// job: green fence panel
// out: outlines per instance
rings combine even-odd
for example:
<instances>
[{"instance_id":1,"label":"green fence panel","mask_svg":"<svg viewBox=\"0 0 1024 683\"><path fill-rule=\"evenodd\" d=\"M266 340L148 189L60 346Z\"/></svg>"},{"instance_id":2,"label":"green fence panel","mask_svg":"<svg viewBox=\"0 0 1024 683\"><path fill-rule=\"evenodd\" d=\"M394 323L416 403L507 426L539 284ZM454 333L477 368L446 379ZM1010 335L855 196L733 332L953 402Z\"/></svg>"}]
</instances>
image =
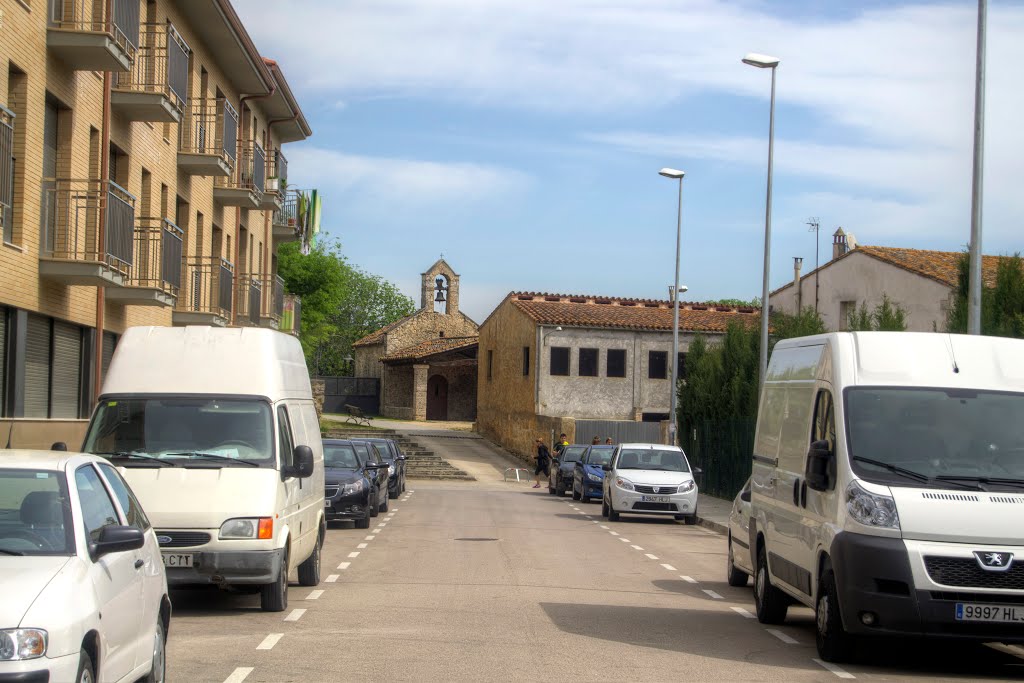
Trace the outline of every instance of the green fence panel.
<instances>
[{"instance_id":1,"label":"green fence panel","mask_svg":"<svg viewBox=\"0 0 1024 683\"><path fill-rule=\"evenodd\" d=\"M700 492L723 499L733 499L751 473L756 419L737 419L722 421L699 421L686 423L681 436L681 442L692 465L703 470L697 479Z\"/></svg>"}]
</instances>

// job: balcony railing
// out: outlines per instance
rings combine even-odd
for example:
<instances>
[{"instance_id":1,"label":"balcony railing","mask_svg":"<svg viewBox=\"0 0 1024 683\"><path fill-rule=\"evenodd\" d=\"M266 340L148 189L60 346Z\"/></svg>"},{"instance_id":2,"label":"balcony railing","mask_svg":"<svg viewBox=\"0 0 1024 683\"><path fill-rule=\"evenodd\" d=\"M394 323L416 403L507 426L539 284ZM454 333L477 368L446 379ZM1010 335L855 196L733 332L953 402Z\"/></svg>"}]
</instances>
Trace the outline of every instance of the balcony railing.
<instances>
[{"instance_id":1,"label":"balcony railing","mask_svg":"<svg viewBox=\"0 0 1024 683\"><path fill-rule=\"evenodd\" d=\"M190 104L189 111L179 127L180 134L179 151L187 154L208 155L221 158L230 166L234 165L237 149L238 113L227 100L222 98L214 99L194 99Z\"/></svg>"},{"instance_id":2,"label":"balcony railing","mask_svg":"<svg viewBox=\"0 0 1024 683\"><path fill-rule=\"evenodd\" d=\"M128 93L136 94L135 98L124 96L127 101L119 106L137 111L145 103L139 101L139 96L158 96L166 99L171 110L180 116L185 111L188 84L190 48L171 24L144 24L141 29L140 45L130 72L117 73L114 88L115 97ZM145 117L146 112L140 112L132 120L164 120L158 113Z\"/></svg>"},{"instance_id":3,"label":"balcony railing","mask_svg":"<svg viewBox=\"0 0 1024 683\"><path fill-rule=\"evenodd\" d=\"M239 305L235 324L246 326L259 326L262 308L263 292L263 284L258 275L246 274L240 274L237 279L238 293L237 300Z\"/></svg>"},{"instance_id":4,"label":"balcony railing","mask_svg":"<svg viewBox=\"0 0 1024 683\"><path fill-rule=\"evenodd\" d=\"M250 141L243 142L238 151L238 158L231 176L215 178L214 189L214 200L229 206L239 206L250 209L259 209L262 201L265 185L266 164L264 152L260 144Z\"/></svg>"},{"instance_id":5,"label":"balcony railing","mask_svg":"<svg viewBox=\"0 0 1024 683\"><path fill-rule=\"evenodd\" d=\"M51 29L67 33L82 33L108 36L129 61L133 59L139 44L140 22L140 3L136 0L62 0L49 0L49 25ZM51 45L60 50L88 49L93 46L86 42L70 43L61 42ZM74 68L92 68L92 65L71 63ZM68 56L83 55L89 60L89 55L85 53L68 52Z\"/></svg>"},{"instance_id":6,"label":"balcony railing","mask_svg":"<svg viewBox=\"0 0 1024 683\"><path fill-rule=\"evenodd\" d=\"M144 217L139 219L135 232L134 245L134 264L127 284L131 286L159 289L177 297L181 286L183 243L184 232L171 221L164 218Z\"/></svg>"},{"instance_id":7,"label":"balcony railing","mask_svg":"<svg viewBox=\"0 0 1024 683\"><path fill-rule=\"evenodd\" d=\"M0 104L0 233L4 241L11 241L12 229L14 166L13 139L15 114Z\"/></svg>"},{"instance_id":8,"label":"balcony railing","mask_svg":"<svg viewBox=\"0 0 1024 683\"><path fill-rule=\"evenodd\" d=\"M261 319L265 327L268 323L275 327L279 324L284 310L285 290L284 279L279 275L264 276L262 283L262 291L266 293L262 298Z\"/></svg>"},{"instance_id":9,"label":"balcony railing","mask_svg":"<svg viewBox=\"0 0 1024 683\"><path fill-rule=\"evenodd\" d=\"M218 257L196 257L186 261L184 265L185 278L182 295L178 297L177 308L181 312L204 314L230 320L232 309L232 290L234 279L234 269L231 263Z\"/></svg>"},{"instance_id":10,"label":"balcony railing","mask_svg":"<svg viewBox=\"0 0 1024 683\"><path fill-rule=\"evenodd\" d=\"M266 174L268 182L267 191L274 191L283 192L287 185L288 167L287 159L280 149L276 147L267 158L267 169ZM277 182L272 185L269 181L276 179Z\"/></svg>"},{"instance_id":11,"label":"balcony railing","mask_svg":"<svg viewBox=\"0 0 1024 683\"><path fill-rule=\"evenodd\" d=\"M283 304L282 315L278 325L278 330L298 336L300 328L301 299L294 295L286 294L283 298Z\"/></svg>"},{"instance_id":12,"label":"balcony railing","mask_svg":"<svg viewBox=\"0 0 1024 683\"><path fill-rule=\"evenodd\" d=\"M125 276L133 265L133 240L136 198L113 181L53 179L43 180L44 190L42 211L43 243L43 255L56 260L99 262ZM100 221L105 209L105 220L101 241Z\"/></svg>"}]
</instances>

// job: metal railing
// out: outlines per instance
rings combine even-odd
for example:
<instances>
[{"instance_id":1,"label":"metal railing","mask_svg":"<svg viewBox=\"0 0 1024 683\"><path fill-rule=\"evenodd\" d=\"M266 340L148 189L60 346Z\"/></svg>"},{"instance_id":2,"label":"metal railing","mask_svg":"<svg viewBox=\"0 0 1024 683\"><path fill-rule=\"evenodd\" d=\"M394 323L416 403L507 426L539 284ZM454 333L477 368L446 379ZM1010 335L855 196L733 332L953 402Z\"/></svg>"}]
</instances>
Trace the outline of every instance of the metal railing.
<instances>
[{"instance_id":1,"label":"metal railing","mask_svg":"<svg viewBox=\"0 0 1024 683\"><path fill-rule=\"evenodd\" d=\"M181 279L184 232L171 221L165 218L141 217L136 228L134 238L134 263L129 278L129 285L134 286L161 289L177 297L181 286Z\"/></svg>"},{"instance_id":2,"label":"metal railing","mask_svg":"<svg viewBox=\"0 0 1024 683\"><path fill-rule=\"evenodd\" d=\"M13 195L14 173L13 135L15 114L0 104L0 234L5 242L13 241Z\"/></svg>"},{"instance_id":3,"label":"metal railing","mask_svg":"<svg viewBox=\"0 0 1024 683\"><path fill-rule=\"evenodd\" d=\"M262 298L262 305L261 318L270 319L276 323L280 321L284 310L285 290L284 279L278 275L265 276L262 281L262 290L268 294Z\"/></svg>"},{"instance_id":4,"label":"metal railing","mask_svg":"<svg viewBox=\"0 0 1024 683\"><path fill-rule=\"evenodd\" d=\"M268 180L277 178L277 188L269 188L282 193L287 185L287 174L288 170L287 161L280 148L275 148L267 158L267 166L266 175Z\"/></svg>"},{"instance_id":5,"label":"metal railing","mask_svg":"<svg viewBox=\"0 0 1024 683\"><path fill-rule=\"evenodd\" d=\"M284 194L284 199L282 209L273 211L273 224L279 226L286 226L296 230L298 229L298 193L294 191L289 191Z\"/></svg>"},{"instance_id":6,"label":"metal railing","mask_svg":"<svg viewBox=\"0 0 1024 683\"><path fill-rule=\"evenodd\" d=\"M208 313L230 319L232 308L232 292L234 277L234 269L231 263L218 257L195 257L184 262L185 278L183 288L187 288L183 296L178 296L177 306L179 310L195 313Z\"/></svg>"},{"instance_id":7,"label":"metal railing","mask_svg":"<svg viewBox=\"0 0 1024 683\"><path fill-rule=\"evenodd\" d=\"M140 36L140 45L131 71L115 74L115 89L139 92L159 93L167 97L180 112L184 111L187 98L189 59L190 49L172 24L142 24Z\"/></svg>"},{"instance_id":8,"label":"metal railing","mask_svg":"<svg viewBox=\"0 0 1024 683\"><path fill-rule=\"evenodd\" d=\"M216 187L226 187L250 190L257 194L262 196L265 186L266 165L265 154L261 146L253 141L243 142L239 148L238 159L233 176L216 178L215 183Z\"/></svg>"},{"instance_id":9,"label":"metal railing","mask_svg":"<svg viewBox=\"0 0 1024 683\"><path fill-rule=\"evenodd\" d=\"M263 291L263 285L258 275L242 273L237 277L237 294L238 308L236 322L241 325L259 326L262 309Z\"/></svg>"},{"instance_id":10,"label":"metal railing","mask_svg":"<svg viewBox=\"0 0 1024 683\"><path fill-rule=\"evenodd\" d=\"M44 179L42 214L43 251L46 256L64 260L101 262L125 275L129 272L133 263L133 242L136 198L112 181L88 180ZM100 217L105 207L105 220L102 245L100 241Z\"/></svg>"},{"instance_id":11,"label":"metal railing","mask_svg":"<svg viewBox=\"0 0 1024 683\"><path fill-rule=\"evenodd\" d=\"M238 116L237 112L227 100L222 98L216 99L192 99L188 111L179 126L179 151L186 153L215 155L221 157L230 164L234 164L237 150L237 136Z\"/></svg>"},{"instance_id":12,"label":"metal railing","mask_svg":"<svg viewBox=\"0 0 1024 683\"><path fill-rule=\"evenodd\" d=\"M108 2L104 0L49 0L49 24L51 28L70 31L78 31L109 34L114 40L116 44L133 58L139 44L140 22L140 3L136 0L108 0L111 8L110 16L107 15Z\"/></svg>"}]
</instances>

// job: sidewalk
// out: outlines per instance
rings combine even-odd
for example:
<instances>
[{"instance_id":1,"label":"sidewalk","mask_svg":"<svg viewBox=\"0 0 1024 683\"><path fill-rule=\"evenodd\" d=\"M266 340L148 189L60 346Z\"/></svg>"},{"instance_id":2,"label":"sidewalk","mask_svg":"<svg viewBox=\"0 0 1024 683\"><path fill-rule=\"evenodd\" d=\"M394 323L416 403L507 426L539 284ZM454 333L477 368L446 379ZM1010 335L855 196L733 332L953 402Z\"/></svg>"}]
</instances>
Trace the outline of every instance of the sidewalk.
<instances>
[{"instance_id":1,"label":"sidewalk","mask_svg":"<svg viewBox=\"0 0 1024 683\"><path fill-rule=\"evenodd\" d=\"M698 500L698 524L723 534L728 532L729 517L732 509L732 501L725 500L699 493Z\"/></svg>"}]
</instances>

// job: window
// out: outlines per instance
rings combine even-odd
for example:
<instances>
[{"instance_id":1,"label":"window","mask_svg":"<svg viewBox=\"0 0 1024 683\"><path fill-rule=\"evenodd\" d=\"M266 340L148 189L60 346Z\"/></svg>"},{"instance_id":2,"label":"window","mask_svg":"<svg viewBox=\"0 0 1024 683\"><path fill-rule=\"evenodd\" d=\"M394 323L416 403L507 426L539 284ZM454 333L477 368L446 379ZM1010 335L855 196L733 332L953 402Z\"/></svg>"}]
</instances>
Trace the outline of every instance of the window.
<instances>
[{"instance_id":1,"label":"window","mask_svg":"<svg viewBox=\"0 0 1024 683\"><path fill-rule=\"evenodd\" d=\"M128 524L144 531L150 528L150 523L141 506L119 473L110 464L99 464L100 469L118 500L127 520Z\"/></svg>"},{"instance_id":2,"label":"window","mask_svg":"<svg viewBox=\"0 0 1024 683\"><path fill-rule=\"evenodd\" d=\"M590 348L581 348L579 351L578 366L578 372L579 376L595 377L598 376L598 363L599 353L598 349Z\"/></svg>"},{"instance_id":3,"label":"window","mask_svg":"<svg viewBox=\"0 0 1024 683\"><path fill-rule=\"evenodd\" d=\"M33 418L49 418L50 370L51 346L50 318L29 313L27 320L25 356L24 393L24 417Z\"/></svg>"},{"instance_id":4,"label":"window","mask_svg":"<svg viewBox=\"0 0 1024 683\"><path fill-rule=\"evenodd\" d=\"M30 313L27 317L25 354L24 417L77 419L82 416L82 381L86 360L83 356L82 327Z\"/></svg>"},{"instance_id":5,"label":"window","mask_svg":"<svg viewBox=\"0 0 1024 683\"><path fill-rule=\"evenodd\" d=\"M0 501L4 502L3 531L0 535L0 555L53 556L74 554L73 526L65 475L56 471L19 468L6 469L0 468Z\"/></svg>"},{"instance_id":6,"label":"window","mask_svg":"<svg viewBox=\"0 0 1024 683\"><path fill-rule=\"evenodd\" d=\"M663 351L649 351L648 372L649 379L667 379L667 352Z\"/></svg>"},{"instance_id":7,"label":"window","mask_svg":"<svg viewBox=\"0 0 1024 683\"><path fill-rule=\"evenodd\" d=\"M856 300L850 300L848 301L841 301L839 308L839 317L838 330L842 331L849 329L849 322L850 316L856 312Z\"/></svg>"},{"instance_id":8,"label":"window","mask_svg":"<svg viewBox=\"0 0 1024 683\"><path fill-rule=\"evenodd\" d=\"M493 350L487 350L487 380L493 380Z\"/></svg>"},{"instance_id":9,"label":"window","mask_svg":"<svg viewBox=\"0 0 1024 683\"><path fill-rule=\"evenodd\" d=\"M677 358L677 378L680 380L687 380L686 353L684 352L679 352Z\"/></svg>"},{"instance_id":10,"label":"window","mask_svg":"<svg viewBox=\"0 0 1024 683\"><path fill-rule=\"evenodd\" d=\"M13 223L12 219L13 209L14 155L14 126L15 116L13 112L0 105L0 226L2 226L2 237L4 242L9 243L13 242Z\"/></svg>"},{"instance_id":11,"label":"window","mask_svg":"<svg viewBox=\"0 0 1024 683\"><path fill-rule=\"evenodd\" d=\"M828 442L830 450L834 451L836 442L835 431L835 421L833 400L830 392L822 389L818 394L815 406L812 441L818 441L823 440Z\"/></svg>"},{"instance_id":12,"label":"window","mask_svg":"<svg viewBox=\"0 0 1024 683\"><path fill-rule=\"evenodd\" d=\"M284 405L278 407L279 437L279 446L281 467L290 466L294 465L294 442L287 409Z\"/></svg>"},{"instance_id":13,"label":"window","mask_svg":"<svg viewBox=\"0 0 1024 683\"><path fill-rule=\"evenodd\" d=\"M618 377L622 378L626 376L626 351L622 349L610 349L607 353L607 366L606 377Z\"/></svg>"},{"instance_id":14,"label":"window","mask_svg":"<svg viewBox=\"0 0 1024 683\"><path fill-rule=\"evenodd\" d=\"M570 349L567 347L552 347L550 353L550 375L555 376L570 376Z\"/></svg>"},{"instance_id":15,"label":"window","mask_svg":"<svg viewBox=\"0 0 1024 683\"><path fill-rule=\"evenodd\" d=\"M530 347L524 345L523 350L523 363L522 372L523 376L528 376L530 368Z\"/></svg>"},{"instance_id":16,"label":"window","mask_svg":"<svg viewBox=\"0 0 1024 683\"><path fill-rule=\"evenodd\" d=\"M89 541L98 541L103 528L109 526L119 526L120 522L115 508L95 469L88 464L77 469L75 475L75 481L78 489L84 524Z\"/></svg>"}]
</instances>

